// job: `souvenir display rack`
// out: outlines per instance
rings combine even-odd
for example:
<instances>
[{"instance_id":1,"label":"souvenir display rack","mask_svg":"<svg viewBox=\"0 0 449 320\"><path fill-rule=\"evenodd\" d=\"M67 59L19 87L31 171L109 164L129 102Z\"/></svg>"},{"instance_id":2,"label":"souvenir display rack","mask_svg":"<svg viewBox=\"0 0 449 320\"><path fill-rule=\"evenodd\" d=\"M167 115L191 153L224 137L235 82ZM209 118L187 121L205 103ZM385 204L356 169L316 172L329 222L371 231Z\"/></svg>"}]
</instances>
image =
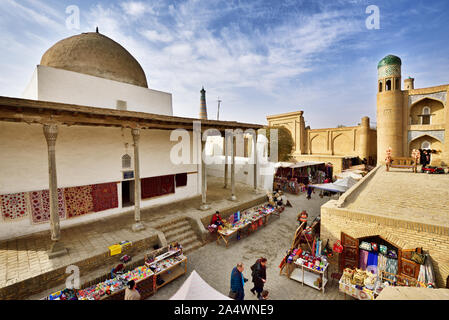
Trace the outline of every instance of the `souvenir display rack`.
<instances>
[{"instance_id":1,"label":"souvenir display rack","mask_svg":"<svg viewBox=\"0 0 449 320\"><path fill-rule=\"evenodd\" d=\"M268 204L264 204L266 205L256 207L246 210L241 214L238 212L234 214L229 217L229 221L225 222L224 227L220 227L217 231L217 239L216 241L218 245L221 239L225 244L226 248L228 247L230 237L236 233L238 238L240 237L241 233L244 229L248 228L246 232L247 235L257 230L259 226L266 225L268 221L269 216L273 214L277 214L278 211L279 210Z\"/></svg>"},{"instance_id":2,"label":"souvenir display rack","mask_svg":"<svg viewBox=\"0 0 449 320\"><path fill-rule=\"evenodd\" d=\"M295 268L290 274L290 279L295 280L320 291L324 294L325 290L325 287L328 282L328 265L327 258L323 256L314 256L306 252L301 252L299 257L294 263Z\"/></svg>"},{"instance_id":3,"label":"souvenir display rack","mask_svg":"<svg viewBox=\"0 0 449 320\"><path fill-rule=\"evenodd\" d=\"M182 252L182 246L177 243L173 243L160 249L152 251L145 255L144 261L145 265L136 267L129 271L112 278L108 275L101 278L105 280L78 290L65 289L51 294L41 300L123 300L125 293L127 282L133 279L136 283L136 287L140 294L143 300L155 293L160 288L185 274L187 270L187 259Z\"/></svg>"},{"instance_id":4,"label":"souvenir display rack","mask_svg":"<svg viewBox=\"0 0 449 320\"><path fill-rule=\"evenodd\" d=\"M181 246L176 243L174 243L156 252L145 257L145 266L151 269L154 273L156 279L153 284L154 292L171 282L183 275L187 273L187 257L183 255Z\"/></svg>"}]
</instances>

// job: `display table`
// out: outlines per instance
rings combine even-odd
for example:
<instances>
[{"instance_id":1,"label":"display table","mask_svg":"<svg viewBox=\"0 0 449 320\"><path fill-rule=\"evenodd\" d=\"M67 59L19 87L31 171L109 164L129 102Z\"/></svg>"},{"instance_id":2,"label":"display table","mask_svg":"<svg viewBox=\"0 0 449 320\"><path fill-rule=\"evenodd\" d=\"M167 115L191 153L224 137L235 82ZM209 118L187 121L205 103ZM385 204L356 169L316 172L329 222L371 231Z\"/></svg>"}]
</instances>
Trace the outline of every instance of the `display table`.
<instances>
[{"instance_id":1,"label":"display table","mask_svg":"<svg viewBox=\"0 0 449 320\"><path fill-rule=\"evenodd\" d=\"M107 280L90 287L77 291L77 296L78 300L123 300L125 295L126 285L128 281L132 280L136 281L137 289L141 295L141 299L145 299L154 293L153 287L154 279L154 273L148 268L144 266L140 266L131 271L118 276L112 279Z\"/></svg>"},{"instance_id":2,"label":"display table","mask_svg":"<svg viewBox=\"0 0 449 320\"><path fill-rule=\"evenodd\" d=\"M246 229L246 236L258 229L259 226L266 225L268 221L269 216L273 214L280 216L277 209L270 206L264 205L265 206L252 208L247 210L242 213L241 219L232 225L232 227L227 227L217 231L217 237L216 241L218 245L221 239L225 243L226 249L229 243L230 237L235 234L240 233ZM256 226L253 230L252 226Z\"/></svg>"},{"instance_id":3,"label":"display table","mask_svg":"<svg viewBox=\"0 0 449 320\"><path fill-rule=\"evenodd\" d=\"M357 288L355 285L343 283L340 279L339 284L339 291L345 294L345 299L347 294L348 295L359 300L374 300L377 296L378 294L374 291L368 289L364 287L361 289Z\"/></svg>"},{"instance_id":4,"label":"display table","mask_svg":"<svg viewBox=\"0 0 449 320\"><path fill-rule=\"evenodd\" d=\"M145 258L145 266L149 268L153 271L155 276L155 280L153 286L155 292L162 287L183 275L187 272L187 258L182 253L182 249L170 249L158 255L151 255Z\"/></svg>"},{"instance_id":5,"label":"display table","mask_svg":"<svg viewBox=\"0 0 449 320\"><path fill-rule=\"evenodd\" d=\"M302 285L306 284L306 285L321 291L324 293L326 285L328 281L328 264L326 264L322 270L317 270L313 268L308 267L298 261L298 260L294 262L295 269L291 272L289 274L290 279L292 279L302 283ZM314 282L319 278L321 278L321 287L318 287Z\"/></svg>"}]
</instances>

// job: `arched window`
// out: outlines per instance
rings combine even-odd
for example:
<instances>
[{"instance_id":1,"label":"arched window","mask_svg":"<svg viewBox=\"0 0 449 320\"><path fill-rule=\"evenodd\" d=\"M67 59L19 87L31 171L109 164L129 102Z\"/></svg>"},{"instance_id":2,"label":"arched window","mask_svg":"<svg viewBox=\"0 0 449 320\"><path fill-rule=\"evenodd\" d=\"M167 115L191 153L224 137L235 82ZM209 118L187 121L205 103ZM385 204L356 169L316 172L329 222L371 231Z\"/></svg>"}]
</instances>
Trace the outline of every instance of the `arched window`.
<instances>
[{"instance_id":1,"label":"arched window","mask_svg":"<svg viewBox=\"0 0 449 320\"><path fill-rule=\"evenodd\" d=\"M383 90L383 84L381 80L379 83L379 92L382 92Z\"/></svg>"},{"instance_id":2,"label":"arched window","mask_svg":"<svg viewBox=\"0 0 449 320\"><path fill-rule=\"evenodd\" d=\"M421 149L425 149L424 150L432 148L431 147L431 146L430 142L426 141L424 141L423 143L422 141Z\"/></svg>"},{"instance_id":3,"label":"arched window","mask_svg":"<svg viewBox=\"0 0 449 320\"><path fill-rule=\"evenodd\" d=\"M400 83L399 79L395 79L395 90L400 90L401 88L400 87Z\"/></svg>"},{"instance_id":4,"label":"arched window","mask_svg":"<svg viewBox=\"0 0 449 320\"><path fill-rule=\"evenodd\" d=\"M391 91L392 87L392 85L391 80L387 80L386 83L386 91Z\"/></svg>"},{"instance_id":5,"label":"arched window","mask_svg":"<svg viewBox=\"0 0 449 320\"><path fill-rule=\"evenodd\" d=\"M430 108L426 106L422 108L422 123L423 125L427 125L431 124L431 119Z\"/></svg>"},{"instance_id":6,"label":"arched window","mask_svg":"<svg viewBox=\"0 0 449 320\"><path fill-rule=\"evenodd\" d=\"M127 154L126 154L122 156L122 167L123 169L130 168L131 168L131 156Z\"/></svg>"}]
</instances>

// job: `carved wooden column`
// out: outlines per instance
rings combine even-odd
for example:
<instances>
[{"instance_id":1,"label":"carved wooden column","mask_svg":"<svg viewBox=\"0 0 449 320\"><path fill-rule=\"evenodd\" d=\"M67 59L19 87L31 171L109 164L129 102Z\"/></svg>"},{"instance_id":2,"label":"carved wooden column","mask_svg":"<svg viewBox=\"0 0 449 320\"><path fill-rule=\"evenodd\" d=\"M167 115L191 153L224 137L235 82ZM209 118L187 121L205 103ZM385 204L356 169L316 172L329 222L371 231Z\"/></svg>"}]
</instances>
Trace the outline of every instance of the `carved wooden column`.
<instances>
[{"instance_id":1,"label":"carved wooden column","mask_svg":"<svg viewBox=\"0 0 449 320\"><path fill-rule=\"evenodd\" d=\"M254 159L254 192L257 193L257 186L258 176L257 178L258 173L257 166L258 162L257 143L257 131L256 131L253 136L253 141L254 149L253 147Z\"/></svg>"},{"instance_id":2,"label":"carved wooden column","mask_svg":"<svg viewBox=\"0 0 449 320\"><path fill-rule=\"evenodd\" d=\"M237 199L235 195L235 152L236 154L235 146L236 138L233 132L231 135L231 147L230 145L231 153L231 199L229 200L236 201Z\"/></svg>"},{"instance_id":3,"label":"carved wooden column","mask_svg":"<svg viewBox=\"0 0 449 320\"><path fill-rule=\"evenodd\" d=\"M134 144L134 204L135 222L132 227L132 230L136 232L145 229L144 225L141 222L140 208L141 194L140 170L139 148L140 132L140 128L132 128L132 135Z\"/></svg>"},{"instance_id":4,"label":"carved wooden column","mask_svg":"<svg viewBox=\"0 0 449 320\"><path fill-rule=\"evenodd\" d=\"M228 140L229 140L227 136L226 135L226 131L224 134L224 139L223 146L225 159L224 164L224 188L227 188L228 186Z\"/></svg>"},{"instance_id":5,"label":"carved wooden column","mask_svg":"<svg viewBox=\"0 0 449 320\"><path fill-rule=\"evenodd\" d=\"M50 258L52 258L66 254L67 250L60 241L60 225L58 209L58 201L57 178L55 148L56 141L58 133L58 127L54 124L47 124L42 127L46 139L48 148L48 158L49 180L49 195L50 217L50 224L52 245L48 253Z\"/></svg>"},{"instance_id":6,"label":"carved wooden column","mask_svg":"<svg viewBox=\"0 0 449 320\"><path fill-rule=\"evenodd\" d=\"M205 154L206 140L205 142L202 138L201 141L201 170L202 186L201 191L202 189L202 203L200 207L201 210L206 210L210 209L210 207L206 202L207 182L207 173L206 164L204 160Z\"/></svg>"}]
</instances>

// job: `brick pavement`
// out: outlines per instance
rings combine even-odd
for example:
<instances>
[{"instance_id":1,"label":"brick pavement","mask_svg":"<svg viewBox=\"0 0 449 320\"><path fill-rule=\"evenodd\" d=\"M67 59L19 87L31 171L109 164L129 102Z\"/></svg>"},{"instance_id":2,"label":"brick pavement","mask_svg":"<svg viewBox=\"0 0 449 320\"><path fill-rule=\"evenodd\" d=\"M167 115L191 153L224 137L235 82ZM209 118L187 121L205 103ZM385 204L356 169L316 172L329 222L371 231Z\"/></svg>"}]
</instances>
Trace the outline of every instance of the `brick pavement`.
<instances>
[{"instance_id":1,"label":"brick pavement","mask_svg":"<svg viewBox=\"0 0 449 320\"><path fill-rule=\"evenodd\" d=\"M383 166L376 172L374 177L358 192L357 197L345 207L349 210L359 211L386 217L445 227L449 227L449 174L437 175L432 175L421 173L413 173L409 170L391 169L388 173Z\"/></svg>"}]
</instances>

